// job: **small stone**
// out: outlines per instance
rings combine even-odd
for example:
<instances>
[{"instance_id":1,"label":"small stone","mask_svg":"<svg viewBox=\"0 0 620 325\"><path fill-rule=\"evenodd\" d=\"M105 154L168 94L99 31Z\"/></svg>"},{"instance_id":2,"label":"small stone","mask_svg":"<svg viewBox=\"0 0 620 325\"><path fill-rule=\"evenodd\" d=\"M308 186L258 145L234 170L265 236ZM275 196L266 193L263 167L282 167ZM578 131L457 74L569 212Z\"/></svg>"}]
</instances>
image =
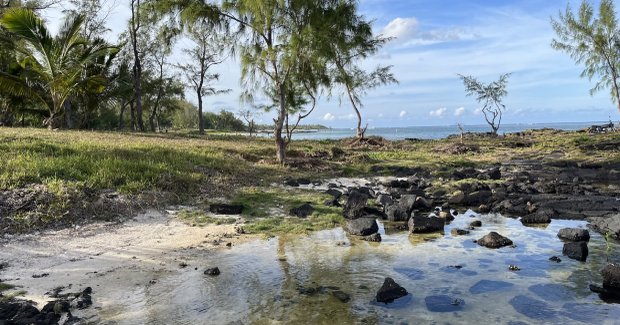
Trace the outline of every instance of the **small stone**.
<instances>
[{"instance_id":1,"label":"small stone","mask_svg":"<svg viewBox=\"0 0 620 325\"><path fill-rule=\"evenodd\" d=\"M479 220L475 220L470 223L470 227L477 228L475 227L480 227L482 226L482 222Z\"/></svg>"},{"instance_id":2,"label":"small stone","mask_svg":"<svg viewBox=\"0 0 620 325\"><path fill-rule=\"evenodd\" d=\"M490 233L483 237L478 240L477 242L480 246L484 246L490 248L498 248L512 245L513 243L511 240L501 235L496 232L490 232Z\"/></svg>"},{"instance_id":3,"label":"small stone","mask_svg":"<svg viewBox=\"0 0 620 325\"><path fill-rule=\"evenodd\" d=\"M350 295L340 290L337 290L332 292L332 295L343 303L350 301Z\"/></svg>"},{"instance_id":4,"label":"small stone","mask_svg":"<svg viewBox=\"0 0 620 325\"><path fill-rule=\"evenodd\" d=\"M213 267L215 268L209 268L204 271L205 276L206 275L215 276L220 275L220 271L218 267Z\"/></svg>"},{"instance_id":5,"label":"small stone","mask_svg":"<svg viewBox=\"0 0 620 325\"><path fill-rule=\"evenodd\" d=\"M561 259L560 258L556 256L551 256L553 257L549 258L549 261L554 261L552 262L560 263L561 261Z\"/></svg>"},{"instance_id":6,"label":"small stone","mask_svg":"<svg viewBox=\"0 0 620 325\"><path fill-rule=\"evenodd\" d=\"M521 270L518 266L514 265L509 265L509 270L512 271L519 271Z\"/></svg>"},{"instance_id":7,"label":"small stone","mask_svg":"<svg viewBox=\"0 0 620 325\"><path fill-rule=\"evenodd\" d=\"M461 229L457 228L453 228L451 231L452 236L457 236L466 235L470 233L468 230Z\"/></svg>"},{"instance_id":8,"label":"small stone","mask_svg":"<svg viewBox=\"0 0 620 325\"><path fill-rule=\"evenodd\" d=\"M370 242L381 242L382 239L380 234L379 233L375 233L364 237L364 240Z\"/></svg>"}]
</instances>

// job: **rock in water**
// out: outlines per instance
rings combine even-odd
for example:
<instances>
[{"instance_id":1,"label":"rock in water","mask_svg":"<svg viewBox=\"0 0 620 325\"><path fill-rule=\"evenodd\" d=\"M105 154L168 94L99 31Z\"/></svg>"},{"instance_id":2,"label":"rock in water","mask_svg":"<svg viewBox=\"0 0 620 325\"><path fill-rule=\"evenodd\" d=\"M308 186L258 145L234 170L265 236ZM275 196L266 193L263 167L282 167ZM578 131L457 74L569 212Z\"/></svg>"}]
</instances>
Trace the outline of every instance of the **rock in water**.
<instances>
[{"instance_id":1,"label":"rock in water","mask_svg":"<svg viewBox=\"0 0 620 325\"><path fill-rule=\"evenodd\" d=\"M475 220L470 223L470 227L474 228L479 227L483 226L482 225L482 222L479 220Z\"/></svg>"},{"instance_id":2,"label":"rock in water","mask_svg":"<svg viewBox=\"0 0 620 325\"><path fill-rule=\"evenodd\" d=\"M563 255L575 260L582 261L586 261L588 254L588 247L586 241L581 241L579 242L573 242L565 243L563 247Z\"/></svg>"},{"instance_id":3,"label":"rock in water","mask_svg":"<svg viewBox=\"0 0 620 325\"><path fill-rule=\"evenodd\" d=\"M620 291L620 265L614 264L609 264L600 271L603 277L603 287L608 289L612 288Z\"/></svg>"},{"instance_id":4,"label":"rock in water","mask_svg":"<svg viewBox=\"0 0 620 325\"><path fill-rule=\"evenodd\" d=\"M387 219L390 221L407 221L409 218L410 214L398 204L392 204L387 207L386 211Z\"/></svg>"},{"instance_id":5,"label":"rock in water","mask_svg":"<svg viewBox=\"0 0 620 325\"><path fill-rule=\"evenodd\" d=\"M337 290L332 292L332 295L339 300L344 303L350 301L350 295L340 290Z\"/></svg>"},{"instance_id":6,"label":"rock in water","mask_svg":"<svg viewBox=\"0 0 620 325\"><path fill-rule=\"evenodd\" d=\"M204 271L204 273L205 275L216 276L220 274L220 271L218 267L213 267L215 268L209 268Z\"/></svg>"},{"instance_id":7,"label":"rock in water","mask_svg":"<svg viewBox=\"0 0 620 325\"><path fill-rule=\"evenodd\" d=\"M589 231L585 229L575 228L563 228L558 232L557 236L562 239L573 241L589 241L590 238Z\"/></svg>"},{"instance_id":8,"label":"rock in water","mask_svg":"<svg viewBox=\"0 0 620 325\"><path fill-rule=\"evenodd\" d=\"M468 233L471 233L467 230L457 228L453 228L451 231L452 236L457 236L470 234Z\"/></svg>"},{"instance_id":9,"label":"rock in water","mask_svg":"<svg viewBox=\"0 0 620 325\"><path fill-rule=\"evenodd\" d=\"M364 237L365 242L366 241L373 242L381 242L382 240L381 235L378 233L374 233L374 234Z\"/></svg>"},{"instance_id":10,"label":"rock in water","mask_svg":"<svg viewBox=\"0 0 620 325\"><path fill-rule=\"evenodd\" d=\"M209 208L210 212L218 214L227 215L232 215L241 214L243 210L243 206L241 205L227 204L211 204Z\"/></svg>"},{"instance_id":11,"label":"rock in water","mask_svg":"<svg viewBox=\"0 0 620 325\"><path fill-rule=\"evenodd\" d=\"M390 303L397 299L407 295L408 294L407 290L399 285L391 278L387 277L384 281L383 285L378 291L376 295L377 302Z\"/></svg>"},{"instance_id":12,"label":"rock in water","mask_svg":"<svg viewBox=\"0 0 620 325\"><path fill-rule=\"evenodd\" d=\"M478 240L477 243L482 246L484 246L490 248L498 248L511 245L514 243L509 239L501 235L496 232L490 232L490 233L483 237Z\"/></svg>"},{"instance_id":13,"label":"rock in water","mask_svg":"<svg viewBox=\"0 0 620 325\"><path fill-rule=\"evenodd\" d=\"M525 216L521 218L521 222L524 224L543 224L550 223L551 219L548 213L542 212L538 212L536 213L530 214Z\"/></svg>"},{"instance_id":14,"label":"rock in water","mask_svg":"<svg viewBox=\"0 0 620 325\"><path fill-rule=\"evenodd\" d=\"M364 214L364 208L367 206L368 196L357 191L352 191L348 197L343 212L344 217L348 219L356 219L362 217Z\"/></svg>"},{"instance_id":15,"label":"rock in water","mask_svg":"<svg viewBox=\"0 0 620 325\"><path fill-rule=\"evenodd\" d=\"M371 235L378 232L379 229L376 220L373 218L360 218L358 219L348 220L345 229L349 234L359 236L366 236Z\"/></svg>"},{"instance_id":16,"label":"rock in water","mask_svg":"<svg viewBox=\"0 0 620 325\"><path fill-rule=\"evenodd\" d=\"M415 216L410 218L408 224L410 233L428 233L442 231L444 230L445 220L442 218L435 217Z\"/></svg>"},{"instance_id":17,"label":"rock in water","mask_svg":"<svg viewBox=\"0 0 620 325\"><path fill-rule=\"evenodd\" d=\"M314 211L314 207L308 203L306 203L298 207L294 208L290 210L290 214L296 216L300 218L305 218L312 214Z\"/></svg>"}]
</instances>

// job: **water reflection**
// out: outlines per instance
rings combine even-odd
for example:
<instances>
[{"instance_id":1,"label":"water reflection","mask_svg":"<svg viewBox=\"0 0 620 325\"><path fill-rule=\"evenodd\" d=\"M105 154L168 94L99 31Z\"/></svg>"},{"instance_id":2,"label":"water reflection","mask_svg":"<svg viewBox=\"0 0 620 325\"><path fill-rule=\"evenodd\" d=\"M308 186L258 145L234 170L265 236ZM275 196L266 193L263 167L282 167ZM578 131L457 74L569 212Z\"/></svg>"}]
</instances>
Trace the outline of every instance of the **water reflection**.
<instances>
[{"instance_id":1,"label":"water reflection","mask_svg":"<svg viewBox=\"0 0 620 325\"><path fill-rule=\"evenodd\" d=\"M554 221L545 228L527 228L518 221L494 215L476 217L483 221L483 227L472 231L469 235L452 237L449 233L452 227L465 228L472 219L461 214L442 234L408 236L407 231L394 231L381 225L382 243L370 243L347 237L341 229L318 232L306 237L282 237L253 242L219 253L198 252L196 265L218 266L223 273L217 277L205 277L201 270L185 269L160 275L155 285L140 289L139 299L125 301L129 306L115 313L113 308L100 311L103 319L116 319L121 323L174 324L270 324L274 323L351 324L375 324L425 323L439 320L443 323L568 323L608 323L620 317L620 306L604 304L597 295L588 291L588 284L601 282L599 271L607 260L605 241L600 235L593 233L590 243L590 256L586 264L563 257L561 263L549 262L549 257L561 254L563 242L556 237L558 229L566 227L584 227L586 223L577 221ZM388 276L407 289L411 295L387 305L374 302L376 292ZM514 241L515 248L487 249L472 242L490 231L496 231ZM509 264L517 265L521 270L515 272L508 269ZM129 309L132 316L122 316ZM351 245L336 245L344 241ZM613 243L615 252L619 246Z\"/></svg>"}]
</instances>

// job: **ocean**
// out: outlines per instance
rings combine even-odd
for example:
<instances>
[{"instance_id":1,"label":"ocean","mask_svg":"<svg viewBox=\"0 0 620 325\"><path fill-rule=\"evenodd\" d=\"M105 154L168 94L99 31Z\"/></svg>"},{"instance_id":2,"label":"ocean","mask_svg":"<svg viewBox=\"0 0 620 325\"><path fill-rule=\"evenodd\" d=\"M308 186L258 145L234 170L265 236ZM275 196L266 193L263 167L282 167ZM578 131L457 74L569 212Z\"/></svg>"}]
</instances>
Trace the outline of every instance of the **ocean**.
<instances>
[{"instance_id":1,"label":"ocean","mask_svg":"<svg viewBox=\"0 0 620 325\"><path fill-rule=\"evenodd\" d=\"M448 126L422 126L400 127L386 127L368 128L365 136L379 136L391 140L400 140L408 138L427 139L441 139L453 134L461 133L456 125L450 125ZM522 124L505 124L500 127L499 134L519 132L531 129L536 129L551 128L565 130L577 130L587 128L594 124L605 124L609 122L566 122L562 123L544 123ZM293 136L293 140L304 140L308 139L315 140L338 139L346 138L355 136L355 129L349 128L334 128L321 130L296 132ZM488 132L492 129L487 125L464 125L463 127L466 132Z\"/></svg>"}]
</instances>

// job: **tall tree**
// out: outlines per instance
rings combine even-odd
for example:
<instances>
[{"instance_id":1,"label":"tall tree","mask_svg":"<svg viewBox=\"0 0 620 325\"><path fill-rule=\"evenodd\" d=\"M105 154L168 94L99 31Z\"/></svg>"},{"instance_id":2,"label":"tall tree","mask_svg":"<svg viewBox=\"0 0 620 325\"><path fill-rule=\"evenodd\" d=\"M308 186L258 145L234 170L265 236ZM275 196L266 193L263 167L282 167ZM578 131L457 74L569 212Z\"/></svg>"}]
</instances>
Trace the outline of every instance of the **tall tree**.
<instances>
[{"instance_id":1,"label":"tall tree","mask_svg":"<svg viewBox=\"0 0 620 325\"><path fill-rule=\"evenodd\" d=\"M142 68L141 55L139 50L138 41L139 35L142 24L140 16L140 0L130 0L131 9L130 30L131 45L134 59L132 70L133 71L134 93L134 100L137 129L142 132L145 130L144 127L142 112Z\"/></svg>"},{"instance_id":2,"label":"tall tree","mask_svg":"<svg viewBox=\"0 0 620 325\"><path fill-rule=\"evenodd\" d=\"M214 66L223 62L226 57L225 50L227 45L230 45L230 40L226 37L219 34L207 20L203 19L192 24L187 30L187 36L194 42L194 46L184 51L188 58L189 63L177 65L183 73L190 88L195 92L198 105L198 119L199 133L204 136L205 130L205 124L203 112L203 97L210 96L230 92L230 89L216 89L213 83L219 81L220 74L210 72Z\"/></svg>"},{"instance_id":3,"label":"tall tree","mask_svg":"<svg viewBox=\"0 0 620 325\"><path fill-rule=\"evenodd\" d=\"M472 76L467 76L459 75L464 84L467 96L475 96L478 102L483 104L482 111L486 121L492 129L492 133L496 135L501 125L502 117L505 106L502 102L503 97L507 95L506 85L510 74L508 73L500 76L498 80L487 84L482 83Z\"/></svg>"},{"instance_id":4,"label":"tall tree","mask_svg":"<svg viewBox=\"0 0 620 325\"><path fill-rule=\"evenodd\" d=\"M591 81L596 75L600 78L590 91L591 95L605 88L610 88L612 98L617 104L620 111L620 31L613 1L609 0L601 0L597 18L593 7L589 2L584 0L581 4L576 15L568 4L565 12L560 12L557 20L552 19L551 24L558 38L553 40L551 45L555 49L568 53L576 63L586 65L580 77L588 77Z\"/></svg>"},{"instance_id":5,"label":"tall tree","mask_svg":"<svg viewBox=\"0 0 620 325\"><path fill-rule=\"evenodd\" d=\"M24 71L18 76L0 72L0 87L15 95L34 99L48 108L48 116L44 123L50 128L60 127L62 121L63 109L67 98L82 91L102 92L105 88L106 81L100 73L91 73L92 67L102 63L107 64L112 57L117 53L118 49L101 40L90 42L84 39L80 34L80 30L83 20L83 16L68 16L56 37L52 37L48 31L43 20L38 17L33 11L26 9L10 9L0 18L0 23L17 41L14 48L19 64Z\"/></svg>"}]
</instances>

